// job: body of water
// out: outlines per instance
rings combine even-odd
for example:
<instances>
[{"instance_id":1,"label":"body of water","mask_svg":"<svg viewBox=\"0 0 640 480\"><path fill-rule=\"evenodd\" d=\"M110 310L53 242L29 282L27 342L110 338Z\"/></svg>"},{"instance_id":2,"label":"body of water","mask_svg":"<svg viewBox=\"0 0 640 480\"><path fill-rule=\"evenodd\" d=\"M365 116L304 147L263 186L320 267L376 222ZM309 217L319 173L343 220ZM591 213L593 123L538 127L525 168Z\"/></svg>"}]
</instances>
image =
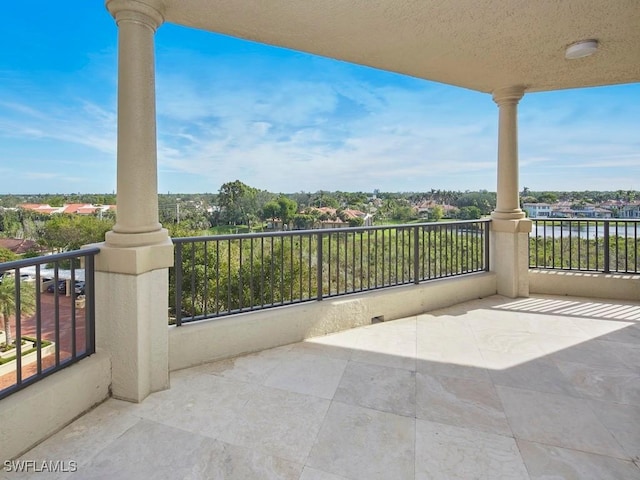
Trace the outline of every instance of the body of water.
<instances>
[{"instance_id":1,"label":"body of water","mask_svg":"<svg viewBox=\"0 0 640 480\"><path fill-rule=\"evenodd\" d=\"M553 225L550 223L545 226L542 222L536 225L535 220L530 235L532 237L543 237L559 239L561 237L566 238L570 236L592 240L600 238L604 238L606 228L604 224L588 223L568 222L563 225ZM616 236L623 237L640 238L640 222L638 223L630 223L626 225L613 223L609 225L609 234L611 237Z\"/></svg>"}]
</instances>

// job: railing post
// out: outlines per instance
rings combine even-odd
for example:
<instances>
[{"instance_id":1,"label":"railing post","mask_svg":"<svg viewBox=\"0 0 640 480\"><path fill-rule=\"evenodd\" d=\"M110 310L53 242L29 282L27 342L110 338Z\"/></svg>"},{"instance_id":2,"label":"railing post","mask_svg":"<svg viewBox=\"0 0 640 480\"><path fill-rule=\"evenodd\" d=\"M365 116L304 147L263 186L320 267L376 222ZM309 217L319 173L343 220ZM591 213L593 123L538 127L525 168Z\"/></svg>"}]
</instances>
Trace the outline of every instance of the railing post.
<instances>
[{"instance_id":1,"label":"railing post","mask_svg":"<svg viewBox=\"0 0 640 480\"><path fill-rule=\"evenodd\" d=\"M96 340L95 331L96 312L95 307L95 258L94 254L89 254L85 256L85 305L87 310L85 313L86 329L85 338L87 353L91 354L95 353L95 344Z\"/></svg>"},{"instance_id":2,"label":"railing post","mask_svg":"<svg viewBox=\"0 0 640 480\"><path fill-rule=\"evenodd\" d=\"M488 272L490 268L490 257L489 259L490 251L490 220L485 222L483 226L484 236L484 270Z\"/></svg>"},{"instance_id":3,"label":"railing post","mask_svg":"<svg viewBox=\"0 0 640 480\"><path fill-rule=\"evenodd\" d=\"M610 273L610 244L609 239L610 235L609 228L610 222L605 221L604 224L604 273Z\"/></svg>"},{"instance_id":4,"label":"railing post","mask_svg":"<svg viewBox=\"0 0 640 480\"><path fill-rule=\"evenodd\" d=\"M323 299L323 262L323 234L319 231L317 235L317 296L317 300L320 301Z\"/></svg>"},{"instance_id":5,"label":"railing post","mask_svg":"<svg viewBox=\"0 0 640 480\"><path fill-rule=\"evenodd\" d=\"M414 284L420 284L420 273L419 269L420 265L419 258L420 260L419 249L419 238L420 226L416 226L414 229L414 256L413 260L414 268Z\"/></svg>"},{"instance_id":6,"label":"railing post","mask_svg":"<svg viewBox=\"0 0 640 480\"><path fill-rule=\"evenodd\" d=\"M14 338L16 350L15 360L16 362L16 382L18 385L22 383L22 348L21 344L22 336L21 303L20 280L20 276L19 269L15 269L14 273L15 301L15 323ZM7 334L6 341L8 347L9 344L9 339ZM60 349L59 344L55 347Z\"/></svg>"},{"instance_id":7,"label":"railing post","mask_svg":"<svg viewBox=\"0 0 640 480\"><path fill-rule=\"evenodd\" d=\"M181 302L182 298L182 243L176 243L175 248L174 274L175 288L175 300L176 322L176 326L181 326L182 322L181 318L182 306Z\"/></svg>"}]
</instances>

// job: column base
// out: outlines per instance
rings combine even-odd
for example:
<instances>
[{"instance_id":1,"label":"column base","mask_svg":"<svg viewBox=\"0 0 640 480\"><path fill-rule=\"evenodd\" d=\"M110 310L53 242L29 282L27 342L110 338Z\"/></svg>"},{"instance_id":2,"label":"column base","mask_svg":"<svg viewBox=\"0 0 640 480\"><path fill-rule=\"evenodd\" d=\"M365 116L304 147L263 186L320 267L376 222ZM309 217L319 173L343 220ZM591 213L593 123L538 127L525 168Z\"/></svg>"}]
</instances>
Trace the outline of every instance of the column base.
<instances>
[{"instance_id":1,"label":"column base","mask_svg":"<svg viewBox=\"0 0 640 480\"><path fill-rule=\"evenodd\" d=\"M518 209L519 210L507 211L494 211L490 214L492 218L498 220L518 220L523 219L527 216L522 210Z\"/></svg>"},{"instance_id":2,"label":"column base","mask_svg":"<svg viewBox=\"0 0 640 480\"><path fill-rule=\"evenodd\" d=\"M96 257L96 271L128 274L133 275L137 275L154 270L173 266L174 259L173 254L174 247L170 238L166 235L161 242L150 245L121 247L121 246L116 247L106 242L92 245L100 248L100 252Z\"/></svg>"},{"instance_id":3,"label":"column base","mask_svg":"<svg viewBox=\"0 0 640 480\"><path fill-rule=\"evenodd\" d=\"M508 220L493 218L491 224L490 270L496 272L497 284L497 293L512 298L529 296L529 279L528 275L529 265L529 234L533 223L528 219L512 219Z\"/></svg>"},{"instance_id":4,"label":"column base","mask_svg":"<svg viewBox=\"0 0 640 480\"><path fill-rule=\"evenodd\" d=\"M100 252L95 258L96 338L96 347L110 354L112 365L112 395L116 398L139 403L152 392L169 388L168 351L168 267L173 266L173 243L167 236L161 244L132 247L114 247L105 243L99 244Z\"/></svg>"},{"instance_id":5,"label":"column base","mask_svg":"<svg viewBox=\"0 0 640 480\"><path fill-rule=\"evenodd\" d=\"M113 230L106 233L105 238L106 245L112 247L135 247L158 244L164 243L169 237L167 229L159 228L157 230L139 233L122 233L114 231Z\"/></svg>"},{"instance_id":6,"label":"column base","mask_svg":"<svg viewBox=\"0 0 640 480\"><path fill-rule=\"evenodd\" d=\"M114 398L139 403L151 393L169 388L168 321L168 272L166 268L144 273L140 275L131 275L108 272L96 272L96 345L99 350L108 352L111 358L111 391Z\"/></svg>"}]
</instances>

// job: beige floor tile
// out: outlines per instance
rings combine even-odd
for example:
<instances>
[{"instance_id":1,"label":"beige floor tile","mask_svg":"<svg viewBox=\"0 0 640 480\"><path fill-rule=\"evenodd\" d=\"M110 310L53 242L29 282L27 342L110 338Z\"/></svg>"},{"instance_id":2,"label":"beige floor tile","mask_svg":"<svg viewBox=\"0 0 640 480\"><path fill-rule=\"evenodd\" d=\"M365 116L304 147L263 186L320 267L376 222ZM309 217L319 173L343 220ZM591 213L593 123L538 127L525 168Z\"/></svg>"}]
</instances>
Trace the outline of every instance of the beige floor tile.
<instances>
[{"instance_id":1,"label":"beige floor tile","mask_svg":"<svg viewBox=\"0 0 640 480\"><path fill-rule=\"evenodd\" d=\"M626 318L617 320L601 318L591 318L582 316L572 317L572 321L576 329L585 333L591 338L606 337L610 335L615 336L619 335L629 327L636 325L640 322L640 305L635 308L635 312L629 316L638 318Z\"/></svg>"},{"instance_id":2,"label":"beige floor tile","mask_svg":"<svg viewBox=\"0 0 640 480\"><path fill-rule=\"evenodd\" d=\"M477 347L482 351L493 351L513 354L515 359L527 359L532 356L542 356L543 352L538 345L538 335L533 333L495 328L487 328L475 332Z\"/></svg>"},{"instance_id":3,"label":"beige floor tile","mask_svg":"<svg viewBox=\"0 0 640 480\"><path fill-rule=\"evenodd\" d=\"M415 419L361 407L349 405L334 401L331 405L319 435L307 462L307 466L355 480L413 479L414 472Z\"/></svg>"},{"instance_id":4,"label":"beige floor tile","mask_svg":"<svg viewBox=\"0 0 640 480\"><path fill-rule=\"evenodd\" d=\"M291 358L291 346L284 346L247 355L232 358L203 365L195 368L204 373L208 373L228 378L247 382L262 383L269 375L274 370Z\"/></svg>"},{"instance_id":5,"label":"beige floor tile","mask_svg":"<svg viewBox=\"0 0 640 480\"><path fill-rule=\"evenodd\" d=\"M636 406L619 404L611 402L591 401L590 404L596 416L613 435L630 457L640 461L640 407Z\"/></svg>"},{"instance_id":6,"label":"beige floor tile","mask_svg":"<svg viewBox=\"0 0 640 480\"><path fill-rule=\"evenodd\" d=\"M10 474L9 479L36 478L181 478L339 480L412 479L528 478L513 437L517 438L533 479L557 474L566 478L636 478L631 459L640 459L640 418L638 368L640 361L640 305L636 302L612 302L541 296L513 300L495 296L416 316L309 339L304 342L171 373L171 390L154 393L139 405L111 399L27 453L22 459L77 460L80 470L73 475Z\"/></svg>"},{"instance_id":7,"label":"beige floor tile","mask_svg":"<svg viewBox=\"0 0 640 480\"><path fill-rule=\"evenodd\" d=\"M229 427L217 437L226 442L252 449L263 454L276 456L296 462L303 462L309 453L330 404L329 400L267 387L257 387L251 399Z\"/></svg>"},{"instance_id":8,"label":"beige floor tile","mask_svg":"<svg viewBox=\"0 0 640 480\"><path fill-rule=\"evenodd\" d=\"M421 373L451 376L463 378L484 378L488 380L488 374L485 370L485 362L474 338L467 337L458 339L454 339L447 337L426 336L417 338L417 359L416 370Z\"/></svg>"},{"instance_id":9,"label":"beige floor tile","mask_svg":"<svg viewBox=\"0 0 640 480\"><path fill-rule=\"evenodd\" d=\"M109 399L28 452L20 458L24 460L36 460L40 461L49 460L74 461L81 468L88 464L103 449L140 421L140 417L130 412L128 408L132 404L113 399ZM7 478L19 478L13 476ZM0 468L0 479L2 474Z\"/></svg>"},{"instance_id":10,"label":"beige floor tile","mask_svg":"<svg viewBox=\"0 0 640 480\"><path fill-rule=\"evenodd\" d=\"M482 350L481 352L482 362L489 373L495 370L501 371L527 364L529 362L538 360L542 357L537 353L533 354L529 353L525 355L521 353L516 355L510 352L501 352L489 350Z\"/></svg>"},{"instance_id":11,"label":"beige floor tile","mask_svg":"<svg viewBox=\"0 0 640 480\"><path fill-rule=\"evenodd\" d=\"M412 417L415 417L416 405L415 372L407 370L351 361L346 369L333 399L345 403Z\"/></svg>"},{"instance_id":12,"label":"beige floor tile","mask_svg":"<svg viewBox=\"0 0 640 480\"><path fill-rule=\"evenodd\" d=\"M351 360L396 368L401 368L415 371L416 367L416 345L415 332L387 332L383 334L378 333L374 330L370 330L360 337L356 347L353 352Z\"/></svg>"},{"instance_id":13,"label":"beige floor tile","mask_svg":"<svg viewBox=\"0 0 640 480\"><path fill-rule=\"evenodd\" d=\"M258 386L234 380L207 374L202 374L198 376L190 377L180 386L152 394L140 404L131 404L129 410L134 414L149 420L214 438L222 432L226 431L228 426L243 410L246 403L254 396L254 392Z\"/></svg>"},{"instance_id":14,"label":"beige floor tile","mask_svg":"<svg viewBox=\"0 0 640 480\"><path fill-rule=\"evenodd\" d=\"M531 480L545 480L552 479L581 480L626 479L630 480L640 478L640 469L630 461L546 445L519 440L517 442L522 456L527 467Z\"/></svg>"},{"instance_id":15,"label":"beige floor tile","mask_svg":"<svg viewBox=\"0 0 640 480\"><path fill-rule=\"evenodd\" d=\"M548 357L557 362L563 362L580 363L592 366L618 366L621 362L619 358L616 354L617 344L613 342L602 341L595 339L557 349ZM551 343L550 339L547 344Z\"/></svg>"},{"instance_id":16,"label":"beige floor tile","mask_svg":"<svg viewBox=\"0 0 640 480\"><path fill-rule=\"evenodd\" d=\"M471 429L442 424L418 419L416 423L416 455L415 480L443 479L450 480L466 480L470 479L483 480L528 480L529 478L516 444L513 438L479 431Z\"/></svg>"},{"instance_id":17,"label":"beige floor tile","mask_svg":"<svg viewBox=\"0 0 640 480\"><path fill-rule=\"evenodd\" d=\"M566 336L573 337L584 340L590 338L586 333L576 328L570 317L564 317L556 315L544 313L544 309L539 312L534 310L530 311L515 311L503 310L499 308L491 310L489 315L482 315L470 322L470 326L473 331L477 333L484 330L527 333L534 334L550 334L558 336Z\"/></svg>"},{"instance_id":18,"label":"beige floor tile","mask_svg":"<svg viewBox=\"0 0 640 480\"><path fill-rule=\"evenodd\" d=\"M620 361L622 365L624 365L635 372L640 374L640 344L632 344L619 342L612 345L616 345L613 351L616 356Z\"/></svg>"},{"instance_id":19,"label":"beige floor tile","mask_svg":"<svg viewBox=\"0 0 640 480\"><path fill-rule=\"evenodd\" d=\"M341 346L328 345L321 342L324 337L316 337L291 345L291 352L316 355L343 360L350 360L352 353L352 349Z\"/></svg>"},{"instance_id":20,"label":"beige floor tile","mask_svg":"<svg viewBox=\"0 0 640 480\"><path fill-rule=\"evenodd\" d=\"M580 396L554 362L546 358L536 358L515 365L511 364L513 358L512 354L505 354L498 352L482 352L489 368L489 373L494 384L549 393L555 393L576 396Z\"/></svg>"},{"instance_id":21,"label":"beige floor tile","mask_svg":"<svg viewBox=\"0 0 640 480\"><path fill-rule=\"evenodd\" d=\"M316 469L306 466L303 471L301 476L299 480L352 480L346 477L333 474Z\"/></svg>"},{"instance_id":22,"label":"beige floor tile","mask_svg":"<svg viewBox=\"0 0 640 480\"><path fill-rule=\"evenodd\" d=\"M264 385L289 391L329 399L333 398L347 364L347 360L307 354L301 354L297 353L282 364L278 368L274 369L264 382Z\"/></svg>"},{"instance_id":23,"label":"beige floor tile","mask_svg":"<svg viewBox=\"0 0 640 480\"><path fill-rule=\"evenodd\" d=\"M377 323L362 327L364 331L371 332L378 334L385 335L393 333L401 334L407 334L413 336L415 336L417 316L414 316L393 320L388 320L383 322Z\"/></svg>"},{"instance_id":24,"label":"beige floor tile","mask_svg":"<svg viewBox=\"0 0 640 480\"><path fill-rule=\"evenodd\" d=\"M640 368L635 372L623 366L592 366L578 363L556 362L558 367L571 383L575 390L585 397L620 403L640 406Z\"/></svg>"},{"instance_id":25,"label":"beige floor tile","mask_svg":"<svg viewBox=\"0 0 640 480\"><path fill-rule=\"evenodd\" d=\"M418 338L423 337L451 337L455 339L467 337L473 338L473 333L467 322L466 317L459 317L444 315L437 317L425 314L417 317L417 334Z\"/></svg>"},{"instance_id":26,"label":"beige floor tile","mask_svg":"<svg viewBox=\"0 0 640 480\"><path fill-rule=\"evenodd\" d=\"M555 394L538 392L501 386L496 387L515 438L589 452L613 456L628 460L628 456L613 436L597 418L591 409L588 400Z\"/></svg>"},{"instance_id":27,"label":"beige floor tile","mask_svg":"<svg viewBox=\"0 0 640 480\"><path fill-rule=\"evenodd\" d=\"M607 333L598 337L598 339L604 341L608 341L620 343L626 343L636 345L640 345L640 319L632 325L629 325L612 332Z\"/></svg>"},{"instance_id":28,"label":"beige floor tile","mask_svg":"<svg viewBox=\"0 0 640 480\"><path fill-rule=\"evenodd\" d=\"M358 342L365 331L365 327L359 327L339 332L307 339L306 342L310 342L322 345L349 350L356 348Z\"/></svg>"},{"instance_id":29,"label":"beige floor tile","mask_svg":"<svg viewBox=\"0 0 640 480\"><path fill-rule=\"evenodd\" d=\"M256 452L154 422L143 420L129 430L117 440L113 442L95 458L87 468L78 472L78 478L131 480L148 478L159 479L207 479L211 478L235 480L268 479L298 479L304 466L278 458L262 455Z\"/></svg>"},{"instance_id":30,"label":"beige floor tile","mask_svg":"<svg viewBox=\"0 0 640 480\"><path fill-rule=\"evenodd\" d=\"M511 435L511 431L500 400L492 383L484 380L468 379L439 376L434 376L418 373L416 379L416 416L421 419L476 429L496 434Z\"/></svg>"}]
</instances>

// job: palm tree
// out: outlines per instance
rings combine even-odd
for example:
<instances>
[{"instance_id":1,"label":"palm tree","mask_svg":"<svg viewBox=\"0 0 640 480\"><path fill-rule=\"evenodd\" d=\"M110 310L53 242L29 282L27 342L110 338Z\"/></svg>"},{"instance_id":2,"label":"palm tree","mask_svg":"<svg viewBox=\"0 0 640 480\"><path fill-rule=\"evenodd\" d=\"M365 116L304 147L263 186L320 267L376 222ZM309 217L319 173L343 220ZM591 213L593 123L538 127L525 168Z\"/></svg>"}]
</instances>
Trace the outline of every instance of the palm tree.
<instances>
[{"instance_id":1,"label":"palm tree","mask_svg":"<svg viewBox=\"0 0 640 480\"><path fill-rule=\"evenodd\" d=\"M16 292L14 278L5 276L0 283L0 311L3 321L3 326L5 333L5 342L8 347L13 341L10 322L10 316L16 314ZM36 306L35 293L35 289L33 284L26 282L20 282L20 314L30 314L34 312ZM16 322L21 320L16 318Z\"/></svg>"}]
</instances>

